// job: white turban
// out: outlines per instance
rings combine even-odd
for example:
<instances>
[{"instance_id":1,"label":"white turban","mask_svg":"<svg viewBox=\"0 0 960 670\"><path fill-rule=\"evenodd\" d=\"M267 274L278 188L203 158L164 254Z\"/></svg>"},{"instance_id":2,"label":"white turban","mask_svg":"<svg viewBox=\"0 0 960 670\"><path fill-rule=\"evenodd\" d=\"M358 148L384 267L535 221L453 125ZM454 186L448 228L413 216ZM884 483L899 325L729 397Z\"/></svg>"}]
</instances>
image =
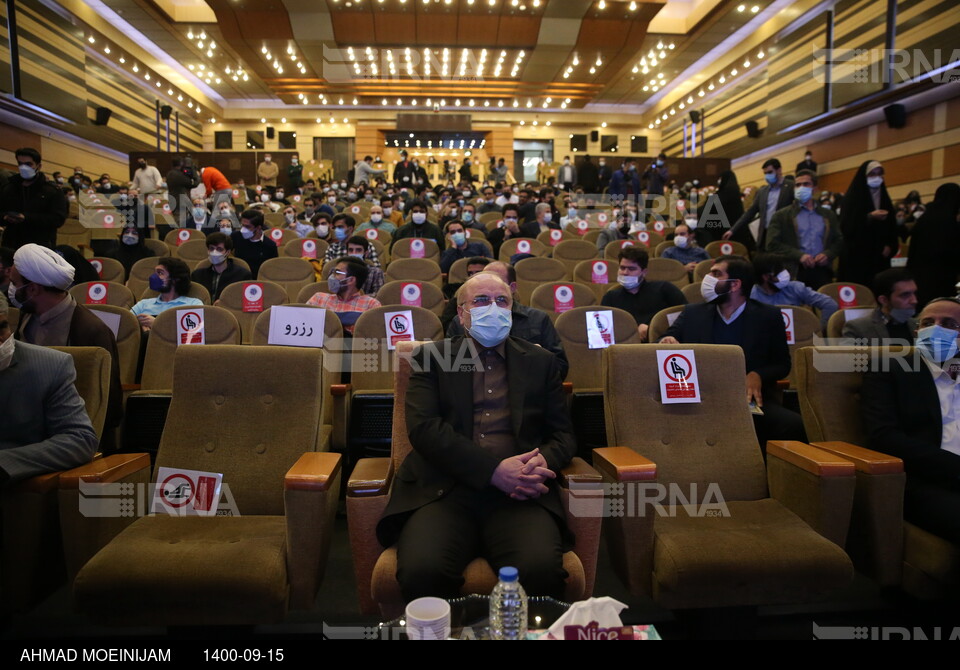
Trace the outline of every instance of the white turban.
<instances>
[{"instance_id":1,"label":"white turban","mask_svg":"<svg viewBox=\"0 0 960 670\"><path fill-rule=\"evenodd\" d=\"M21 276L34 283L44 286L65 290L72 285L75 273L75 268L53 250L36 244L27 244L18 249L14 256L14 265Z\"/></svg>"}]
</instances>

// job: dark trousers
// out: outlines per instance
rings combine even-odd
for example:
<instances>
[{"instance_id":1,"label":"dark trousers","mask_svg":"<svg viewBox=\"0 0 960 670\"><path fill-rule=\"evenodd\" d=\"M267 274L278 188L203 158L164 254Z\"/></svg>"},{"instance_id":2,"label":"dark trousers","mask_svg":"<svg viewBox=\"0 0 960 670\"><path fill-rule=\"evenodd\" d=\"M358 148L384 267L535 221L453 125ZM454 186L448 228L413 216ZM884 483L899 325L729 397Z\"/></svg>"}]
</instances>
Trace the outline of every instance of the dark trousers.
<instances>
[{"instance_id":1,"label":"dark trousers","mask_svg":"<svg viewBox=\"0 0 960 670\"><path fill-rule=\"evenodd\" d=\"M457 486L448 495L417 510L405 523L398 542L398 567L397 576L405 601L427 596L454 598L461 596L464 569L476 557L486 558L496 573L502 566L518 567L521 584L528 595L544 595L562 599L567 574L562 565L562 545L560 528L555 517L535 501L514 501L492 486L480 492Z\"/></svg>"},{"instance_id":2,"label":"dark trousers","mask_svg":"<svg viewBox=\"0 0 960 670\"><path fill-rule=\"evenodd\" d=\"M817 290L824 285L833 281L833 274L831 266L816 266L812 268L808 268L800 266L796 274L797 280L803 283L812 289Z\"/></svg>"},{"instance_id":3,"label":"dark trousers","mask_svg":"<svg viewBox=\"0 0 960 670\"><path fill-rule=\"evenodd\" d=\"M904 518L919 527L954 543L960 544L960 484L951 487L910 474L908 469L904 501Z\"/></svg>"},{"instance_id":4,"label":"dark trousers","mask_svg":"<svg viewBox=\"0 0 960 670\"><path fill-rule=\"evenodd\" d=\"M753 415L754 423L761 449L766 454L766 444L768 440L806 441L806 435L801 415L788 409L774 402L765 399L762 409L764 416Z\"/></svg>"}]
</instances>

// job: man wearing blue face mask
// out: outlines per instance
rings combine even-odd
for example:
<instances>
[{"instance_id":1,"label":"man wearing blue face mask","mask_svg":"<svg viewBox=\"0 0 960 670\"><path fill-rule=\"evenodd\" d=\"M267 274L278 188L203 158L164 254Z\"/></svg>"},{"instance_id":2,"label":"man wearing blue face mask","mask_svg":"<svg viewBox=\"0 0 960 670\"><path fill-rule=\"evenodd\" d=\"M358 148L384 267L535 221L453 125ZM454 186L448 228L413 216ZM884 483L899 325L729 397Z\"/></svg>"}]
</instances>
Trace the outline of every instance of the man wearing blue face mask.
<instances>
[{"instance_id":1,"label":"man wearing blue face mask","mask_svg":"<svg viewBox=\"0 0 960 670\"><path fill-rule=\"evenodd\" d=\"M257 277L260 267L266 260L278 257L278 251L276 243L264 234L264 218L262 212L251 209L244 211L241 215L241 226L239 231L233 232L232 237L234 248L234 256L247 262L254 279Z\"/></svg>"},{"instance_id":2,"label":"man wearing blue face mask","mask_svg":"<svg viewBox=\"0 0 960 670\"><path fill-rule=\"evenodd\" d=\"M793 202L794 196L792 180L785 179L779 159L771 158L764 162L762 167L765 184L759 188L752 204L722 237L726 240L733 238L745 244L751 251L755 249L762 251L766 249L766 235L768 225L776 211L788 206ZM754 240L747 227L753 220L759 218L758 239Z\"/></svg>"},{"instance_id":3,"label":"man wearing blue face mask","mask_svg":"<svg viewBox=\"0 0 960 670\"><path fill-rule=\"evenodd\" d=\"M833 279L832 262L840 253L843 242L838 219L832 211L818 206L812 195L818 181L816 173L804 169L796 175L794 192L795 202L790 206L776 212L770 222L766 237L766 248L768 252L784 256L797 280L816 290Z\"/></svg>"},{"instance_id":4,"label":"man wearing blue face mask","mask_svg":"<svg viewBox=\"0 0 960 670\"><path fill-rule=\"evenodd\" d=\"M562 596L566 577L561 554L571 541L556 484L556 475L572 458L577 448L564 402L557 358L540 347L509 336L511 321L511 290L500 278L484 272L468 279L457 295L459 315L468 335L425 345L413 353L413 371L406 397L406 421L413 450L400 466L384 516L376 531L383 546L397 545L397 578L406 601L423 596L458 597L465 567L474 559L483 555L495 571L508 564L517 567L525 590L532 595Z\"/></svg>"},{"instance_id":5,"label":"man wearing blue face mask","mask_svg":"<svg viewBox=\"0 0 960 670\"><path fill-rule=\"evenodd\" d=\"M442 253L440 259L441 272L448 273L452 265L461 258L482 257L490 258L492 255L488 247L481 243L469 240L463 222L459 220L453 220L446 224L444 231L449 245Z\"/></svg>"},{"instance_id":6,"label":"man wearing blue face mask","mask_svg":"<svg viewBox=\"0 0 960 670\"><path fill-rule=\"evenodd\" d=\"M936 298L926 305L919 317L915 356L909 369L894 362L888 371L865 373L861 390L861 407L868 447L903 459L907 477L904 501L904 518L917 526L953 542L960 542L960 404L960 361L957 357L960 331L960 302L955 298Z\"/></svg>"},{"instance_id":7,"label":"man wearing blue face mask","mask_svg":"<svg viewBox=\"0 0 960 670\"><path fill-rule=\"evenodd\" d=\"M331 242L324 257L325 263L338 258L349 256L348 245L348 241L354 234L356 223L355 219L351 216L347 214L338 214L333 218L331 230L332 236ZM380 267L380 261L375 249L371 248L366 258L372 262L374 266Z\"/></svg>"}]
</instances>

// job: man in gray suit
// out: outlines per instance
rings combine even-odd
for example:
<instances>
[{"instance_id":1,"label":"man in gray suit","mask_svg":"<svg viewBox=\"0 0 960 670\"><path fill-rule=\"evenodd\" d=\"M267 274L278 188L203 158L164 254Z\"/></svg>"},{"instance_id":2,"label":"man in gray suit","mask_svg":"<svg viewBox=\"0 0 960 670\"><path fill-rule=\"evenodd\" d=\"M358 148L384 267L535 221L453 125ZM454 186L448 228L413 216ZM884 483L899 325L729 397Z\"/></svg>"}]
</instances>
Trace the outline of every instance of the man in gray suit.
<instances>
[{"instance_id":1,"label":"man in gray suit","mask_svg":"<svg viewBox=\"0 0 960 670\"><path fill-rule=\"evenodd\" d=\"M776 157L765 161L762 167L766 184L759 189L753 203L723 236L724 241L735 237L753 250L754 245L759 252L766 250L766 230L775 212L791 205L794 199L793 180L784 178L780 162ZM759 217L759 226L756 244L751 236L745 230L749 223Z\"/></svg>"},{"instance_id":2,"label":"man in gray suit","mask_svg":"<svg viewBox=\"0 0 960 670\"><path fill-rule=\"evenodd\" d=\"M874 280L873 290L879 305L872 314L846 322L841 333L844 338L870 339L870 344L876 345L885 340L897 340L905 344L913 344L918 323L914 317L918 304L917 295L917 285L908 271L901 268L892 268L877 274Z\"/></svg>"},{"instance_id":3,"label":"man in gray suit","mask_svg":"<svg viewBox=\"0 0 960 670\"><path fill-rule=\"evenodd\" d=\"M98 440L74 383L76 374L71 356L56 350L15 341L10 330L6 312L0 312L0 405L3 409L0 413L0 486L49 472L77 467L90 461L96 450Z\"/></svg>"}]
</instances>

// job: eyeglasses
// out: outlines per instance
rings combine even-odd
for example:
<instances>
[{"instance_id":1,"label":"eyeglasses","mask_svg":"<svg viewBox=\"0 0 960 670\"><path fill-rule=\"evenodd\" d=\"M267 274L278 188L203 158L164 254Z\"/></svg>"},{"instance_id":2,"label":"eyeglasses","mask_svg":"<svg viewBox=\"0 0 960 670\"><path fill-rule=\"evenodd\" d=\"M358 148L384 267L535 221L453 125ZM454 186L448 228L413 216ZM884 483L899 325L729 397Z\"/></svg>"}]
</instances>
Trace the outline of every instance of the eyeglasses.
<instances>
[{"instance_id":1,"label":"eyeglasses","mask_svg":"<svg viewBox=\"0 0 960 670\"><path fill-rule=\"evenodd\" d=\"M941 319L939 323L937 323L937 319L933 317L927 317L920 320L918 324L919 328L925 328L936 325L940 326L947 329L960 332L960 322L949 317Z\"/></svg>"},{"instance_id":2,"label":"eyeglasses","mask_svg":"<svg viewBox=\"0 0 960 670\"><path fill-rule=\"evenodd\" d=\"M473 298L470 302L471 305L475 307L485 307L495 301L498 307L508 308L510 305L510 298L506 296L497 296L495 299L485 295L480 295Z\"/></svg>"}]
</instances>

